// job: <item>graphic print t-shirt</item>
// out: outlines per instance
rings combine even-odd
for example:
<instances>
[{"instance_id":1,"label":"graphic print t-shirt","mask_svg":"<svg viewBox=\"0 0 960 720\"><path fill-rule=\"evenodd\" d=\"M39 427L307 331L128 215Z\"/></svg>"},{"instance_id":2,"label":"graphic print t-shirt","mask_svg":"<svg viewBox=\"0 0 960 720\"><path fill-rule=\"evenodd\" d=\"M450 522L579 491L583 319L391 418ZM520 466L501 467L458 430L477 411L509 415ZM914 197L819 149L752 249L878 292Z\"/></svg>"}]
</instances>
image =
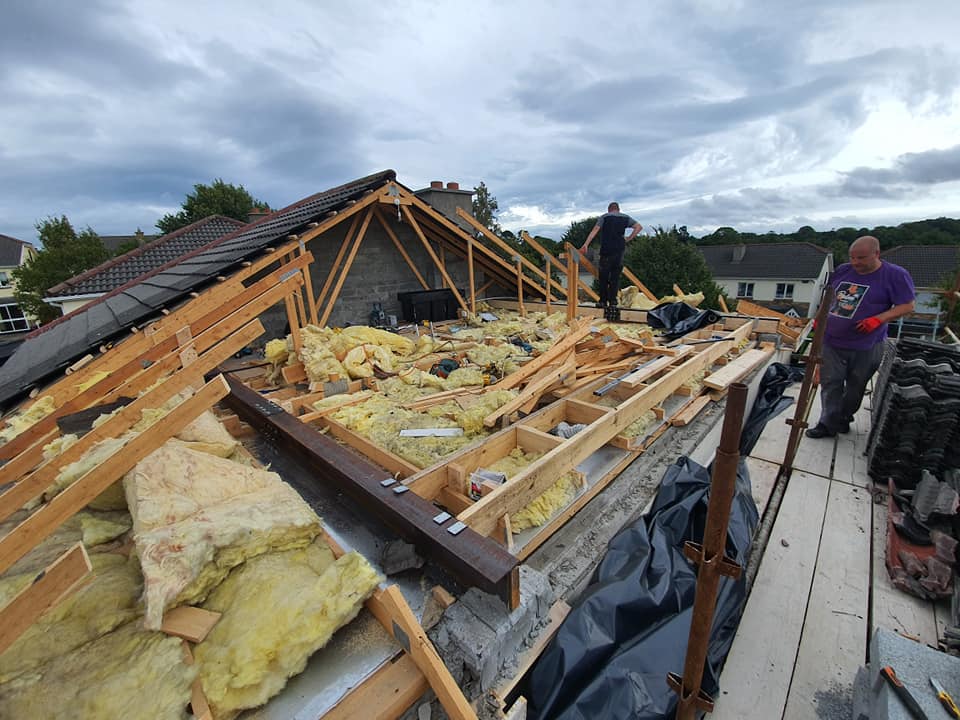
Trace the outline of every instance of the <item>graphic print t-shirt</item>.
<instances>
[{"instance_id":1,"label":"graphic print t-shirt","mask_svg":"<svg viewBox=\"0 0 960 720\"><path fill-rule=\"evenodd\" d=\"M830 280L834 290L834 299L830 307L826 331L826 341L831 346L845 349L864 350L871 348L887 336L888 328L886 322L872 333L861 333L856 328L857 322L886 311L893 306L910 302L914 299L914 285L909 273L901 267L884 261L876 271L863 275L858 274L849 263L839 266Z\"/></svg>"}]
</instances>

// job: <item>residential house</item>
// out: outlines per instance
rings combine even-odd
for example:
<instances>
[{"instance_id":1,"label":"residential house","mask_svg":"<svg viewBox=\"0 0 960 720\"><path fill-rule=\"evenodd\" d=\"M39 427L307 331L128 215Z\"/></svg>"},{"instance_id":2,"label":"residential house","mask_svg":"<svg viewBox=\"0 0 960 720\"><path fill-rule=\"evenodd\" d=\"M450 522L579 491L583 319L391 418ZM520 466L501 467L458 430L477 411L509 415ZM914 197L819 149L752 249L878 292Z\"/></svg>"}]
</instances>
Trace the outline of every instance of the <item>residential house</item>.
<instances>
[{"instance_id":1,"label":"residential house","mask_svg":"<svg viewBox=\"0 0 960 720\"><path fill-rule=\"evenodd\" d=\"M829 250L807 242L721 245L705 245L697 247L704 256L715 280L731 298L744 299L785 312L792 308L800 317L812 317L816 314L822 291L833 268L832 254Z\"/></svg>"},{"instance_id":2,"label":"residential house","mask_svg":"<svg viewBox=\"0 0 960 720\"><path fill-rule=\"evenodd\" d=\"M29 243L4 235L0 235L0 339L4 340L15 338L33 328L36 324L33 319L25 315L18 305L14 297L14 291L12 271L34 257L37 250Z\"/></svg>"},{"instance_id":3,"label":"residential house","mask_svg":"<svg viewBox=\"0 0 960 720\"><path fill-rule=\"evenodd\" d=\"M246 225L241 221L218 215L208 217L167 234L65 281L49 289L45 300L48 304L59 306L66 315L146 274L177 261L184 256Z\"/></svg>"},{"instance_id":4,"label":"residential house","mask_svg":"<svg viewBox=\"0 0 960 720\"><path fill-rule=\"evenodd\" d=\"M942 322L939 313L939 305L943 290L942 285L946 280L955 281L960 268L960 245L903 245L889 249L881 254L882 259L900 266L907 270L913 279L916 291L916 302L915 311L906 321L908 334L926 334L931 331L936 335L936 329Z\"/></svg>"}]
</instances>

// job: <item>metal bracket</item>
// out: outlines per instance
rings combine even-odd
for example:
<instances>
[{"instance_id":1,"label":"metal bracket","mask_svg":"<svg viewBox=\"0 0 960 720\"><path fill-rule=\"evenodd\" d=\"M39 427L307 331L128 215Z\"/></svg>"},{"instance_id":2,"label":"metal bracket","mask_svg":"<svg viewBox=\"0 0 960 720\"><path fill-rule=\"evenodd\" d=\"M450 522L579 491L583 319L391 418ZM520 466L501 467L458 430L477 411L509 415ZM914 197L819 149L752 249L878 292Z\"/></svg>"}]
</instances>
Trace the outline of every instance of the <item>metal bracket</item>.
<instances>
[{"instance_id":1,"label":"metal bracket","mask_svg":"<svg viewBox=\"0 0 960 720\"><path fill-rule=\"evenodd\" d=\"M742 572L742 567L735 561L726 556L719 559L718 568L719 574L738 580ZM702 545L688 540L684 545L683 551L686 558L699 567L704 561L704 553Z\"/></svg>"},{"instance_id":2,"label":"metal bracket","mask_svg":"<svg viewBox=\"0 0 960 720\"><path fill-rule=\"evenodd\" d=\"M409 637L405 631L394 621L393 621L392 625L394 637L407 653L409 653L411 649Z\"/></svg>"}]
</instances>

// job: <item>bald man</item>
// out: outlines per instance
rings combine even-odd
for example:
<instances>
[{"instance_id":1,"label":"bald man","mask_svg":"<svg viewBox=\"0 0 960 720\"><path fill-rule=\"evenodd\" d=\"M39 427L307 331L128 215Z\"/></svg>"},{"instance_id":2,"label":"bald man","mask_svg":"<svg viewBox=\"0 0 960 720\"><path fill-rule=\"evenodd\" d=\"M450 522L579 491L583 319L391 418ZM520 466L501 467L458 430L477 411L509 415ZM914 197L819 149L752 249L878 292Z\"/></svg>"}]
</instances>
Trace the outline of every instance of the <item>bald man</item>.
<instances>
[{"instance_id":1,"label":"bald man","mask_svg":"<svg viewBox=\"0 0 960 720\"><path fill-rule=\"evenodd\" d=\"M903 268L880 259L879 241L874 236L864 236L857 239L849 248L849 263L840 265L830 278L835 295L827 317L820 375L822 408L818 424L805 432L809 438L822 438L848 432L850 423L861 404L867 383L880 365L889 322L912 312L915 304L914 284L908 272Z\"/></svg>"}]
</instances>

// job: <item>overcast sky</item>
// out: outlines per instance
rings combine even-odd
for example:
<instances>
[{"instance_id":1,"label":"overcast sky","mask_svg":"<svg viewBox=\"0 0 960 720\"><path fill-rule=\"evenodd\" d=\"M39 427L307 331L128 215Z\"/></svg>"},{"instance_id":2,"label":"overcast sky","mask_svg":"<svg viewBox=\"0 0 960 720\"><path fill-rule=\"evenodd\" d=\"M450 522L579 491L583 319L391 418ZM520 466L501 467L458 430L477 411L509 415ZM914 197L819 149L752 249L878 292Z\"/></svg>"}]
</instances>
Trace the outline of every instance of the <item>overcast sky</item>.
<instances>
[{"instance_id":1,"label":"overcast sky","mask_svg":"<svg viewBox=\"0 0 960 720\"><path fill-rule=\"evenodd\" d=\"M433 180L458 181L466 188L484 181L499 201L501 225L558 238L570 221L602 211L612 198L644 225L685 225L698 236L724 225L754 231L871 226L944 215L960 217L960 2L956 0L765 0L675 0L635 2L325 2L181 2L177 0L6 0L0 35L0 233L34 241L37 220L61 214L104 235L151 231L159 216L177 209L193 185L223 177L276 208L374 171L393 167L402 183L417 190Z\"/></svg>"}]
</instances>

